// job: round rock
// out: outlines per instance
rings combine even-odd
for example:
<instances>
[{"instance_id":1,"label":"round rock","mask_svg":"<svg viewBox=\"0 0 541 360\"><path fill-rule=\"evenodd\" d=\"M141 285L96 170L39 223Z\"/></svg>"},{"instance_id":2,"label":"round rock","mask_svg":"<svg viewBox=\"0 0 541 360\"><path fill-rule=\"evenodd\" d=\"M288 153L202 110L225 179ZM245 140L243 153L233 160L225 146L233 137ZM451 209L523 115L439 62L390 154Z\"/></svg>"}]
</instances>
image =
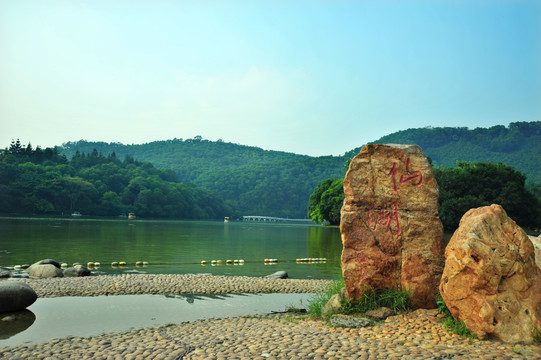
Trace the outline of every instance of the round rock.
<instances>
[{"instance_id":1,"label":"round rock","mask_svg":"<svg viewBox=\"0 0 541 360\"><path fill-rule=\"evenodd\" d=\"M9 270L1 269L0 270L0 278L10 278L12 275L10 271Z\"/></svg>"},{"instance_id":2,"label":"round rock","mask_svg":"<svg viewBox=\"0 0 541 360\"><path fill-rule=\"evenodd\" d=\"M66 269L65 268L63 272L65 277L76 277L89 276L91 275L91 271L87 268L81 265L76 265L74 266Z\"/></svg>"},{"instance_id":3,"label":"round rock","mask_svg":"<svg viewBox=\"0 0 541 360\"><path fill-rule=\"evenodd\" d=\"M35 291L28 285L24 283L15 281L0 281L0 313L9 312L20 311L25 309L36 301L37 295Z\"/></svg>"},{"instance_id":4,"label":"round rock","mask_svg":"<svg viewBox=\"0 0 541 360\"><path fill-rule=\"evenodd\" d=\"M32 265L26 270L31 278L46 278L63 277L64 275L61 269L52 264L42 264L36 263Z\"/></svg>"}]
</instances>

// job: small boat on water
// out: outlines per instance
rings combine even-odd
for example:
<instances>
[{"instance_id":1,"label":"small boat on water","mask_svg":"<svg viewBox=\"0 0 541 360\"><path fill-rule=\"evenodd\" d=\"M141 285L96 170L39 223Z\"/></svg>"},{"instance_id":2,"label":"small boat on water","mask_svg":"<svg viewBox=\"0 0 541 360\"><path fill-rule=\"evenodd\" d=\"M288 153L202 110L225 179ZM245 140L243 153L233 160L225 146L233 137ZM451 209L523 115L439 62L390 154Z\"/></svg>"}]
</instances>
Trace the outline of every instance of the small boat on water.
<instances>
[{"instance_id":1,"label":"small boat on water","mask_svg":"<svg viewBox=\"0 0 541 360\"><path fill-rule=\"evenodd\" d=\"M71 216L74 217L81 217L82 215L80 212L76 211L72 213Z\"/></svg>"}]
</instances>

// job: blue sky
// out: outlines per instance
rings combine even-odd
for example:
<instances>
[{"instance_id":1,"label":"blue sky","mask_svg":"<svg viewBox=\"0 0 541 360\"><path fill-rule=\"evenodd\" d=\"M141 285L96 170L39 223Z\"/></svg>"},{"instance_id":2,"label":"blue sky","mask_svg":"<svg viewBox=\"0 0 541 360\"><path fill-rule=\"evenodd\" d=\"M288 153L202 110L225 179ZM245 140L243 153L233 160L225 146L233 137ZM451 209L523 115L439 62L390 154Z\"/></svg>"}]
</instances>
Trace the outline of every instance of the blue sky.
<instances>
[{"instance_id":1,"label":"blue sky","mask_svg":"<svg viewBox=\"0 0 541 360\"><path fill-rule=\"evenodd\" d=\"M309 155L338 155L393 132L410 128L433 126L488 127L518 121L541 121L541 1L502 1L412 1L236 1L0 0L0 147L7 147L13 138L44 147L82 139L130 144L193 136Z\"/></svg>"}]
</instances>

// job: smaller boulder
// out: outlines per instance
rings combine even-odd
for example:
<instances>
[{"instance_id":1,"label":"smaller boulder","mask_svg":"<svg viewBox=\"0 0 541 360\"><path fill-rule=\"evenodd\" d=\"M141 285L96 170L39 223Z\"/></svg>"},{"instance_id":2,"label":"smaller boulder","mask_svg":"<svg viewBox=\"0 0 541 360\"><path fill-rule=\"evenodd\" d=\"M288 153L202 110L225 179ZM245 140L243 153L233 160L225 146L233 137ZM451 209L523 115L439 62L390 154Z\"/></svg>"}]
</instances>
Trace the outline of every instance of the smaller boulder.
<instances>
[{"instance_id":1,"label":"smaller boulder","mask_svg":"<svg viewBox=\"0 0 541 360\"><path fill-rule=\"evenodd\" d=\"M89 276L91 275L91 271L87 268L82 265L75 265L75 266L67 268L63 270L64 276L69 277L78 277Z\"/></svg>"},{"instance_id":2,"label":"smaller boulder","mask_svg":"<svg viewBox=\"0 0 541 360\"><path fill-rule=\"evenodd\" d=\"M321 311L322 316L327 317L336 313L338 313L342 305L342 296L339 294L334 294L325 305Z\"/></svg>"},{"instance_id":3,"label":"smaller boulder","mask_svg":"<svg viewBox=\"0 0 541 360\"><path fill-rule=\"evenodd\" d=\"M533 245L534 249L535 259L536 264L540 269L541 267L541 235L537 237L533 236L529 236L529 238L531 241Z\"/></svg>"},{"instance_id":4,"label":"smaller boulder","mask_svg":"<svg viewBox=\"0 0 541 360\"><path fill-rule=\"evenodd\" d=\"M395 312L391 309L386 307L383 307L373 310L366 311L365 315L376 320L377 320L381 321L386 319L390 316L396 315L395 314Z\"/></svg>"},{"instance_id":5,"label":"smaller boulder","mask_svg":"<svg viewBox=\"0 0 541 360\"><path fill-rule=\"evenodd\" d=\"M64 275L61 269L53 264L42 264L36 263L32 265L26 270L31 278L46 278L63 277Z\"/></svg>"},{"instance_id":6,"label":"smaller boulder","mask_svg":"<svg viewBox=\"0 0 541 360\"><path fill-rule=\"evenodd\" d=\"M37 297L36 292L28 285L24 283L15 281L0 281L0 313L20 311L25 309L36 301Z\"/></svg>"},{"instance_id":7,"label":"smaller boulder","mask_svg":"<svg viewBox=\"0 0 541 360\"><path fill-rule=\"evenodd\" d=\"M272 274L268 274L270 275L265 276L266 278L283 279L287 279L288 277L288 276L287 272L283 271L278 271Z\"/></svg>"},{"instance_id":8,"label":"smaller boulder","mask_svg":"<svg viewBox=\"0 0 541 360\"><path fill-rule=\"evenodd\" d=\"M333 327L359 328L367 327L372 325L369 319L339 314L335 314L330 318L330 322Z\"/></svg>"},{"instance_id":9,"label":"smaller boulder","mask_svg":"<svg viewBox=\"0 0 541 360\"><path fill-rule=\"evenodd\" d=\"M10 278L12 275L10 271L9 270L1 269L0 270L0 279Z\"/></svg>"},{"instance_id":10,"label":"smaller boulder","mask_svg":"<svg viewBox=\"0 0 541 360\"><path fill-rule=\"evenodd\" d=\"M42 265L50 264L53 265L58 268L61 268L61 264L56 261L52 259L44 259L39 261L35 264Z\"/></svg>"}]
</instances>

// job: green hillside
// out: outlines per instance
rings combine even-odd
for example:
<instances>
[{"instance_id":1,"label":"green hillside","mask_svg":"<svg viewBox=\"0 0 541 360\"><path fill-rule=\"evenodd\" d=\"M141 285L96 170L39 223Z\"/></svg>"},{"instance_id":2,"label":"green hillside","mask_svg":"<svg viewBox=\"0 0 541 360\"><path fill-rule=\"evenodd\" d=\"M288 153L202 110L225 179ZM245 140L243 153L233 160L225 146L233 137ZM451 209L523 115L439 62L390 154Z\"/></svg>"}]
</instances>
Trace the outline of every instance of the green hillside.
<instances>
[{"instance_id":1,"label":"green hillside","mask_svg":"<svg viewBox=\"0 0 541 360\"><path fill-rule=\"evenodd\" d=\"M541 121L535 122L522 122L510 123L508 127L502 126L496 126L488 128L478 128L471 130L467 128L427 128L403 130L381 138L371 143L417 144L423 149L424 153L432 159L434 166L443 165L441 166L455 167L457 161L504 163L525 174L529 185L541 184ZM358 153L361 147L346 153L346 157L351 157Z\"/></svg>"},{"instance_id":2,"label":"green hillside","mask_svg":"<svg viewBox=\"0 0 541 360\"><path fill-rule=\"evenodd\" d=\"M59 152L70 158L78 152L90 154L94 149L106 155L114 152L119 160L129 155L140 161L150 162L158 168L172 169L182 182L188 182L216 192L243 215L262 215L305 219L310 195L319 183L328 178L343 178L345 161L356 155L364 144L342 156L313 157L278 151L269 151L258 148L219 141L215 142L197 137L193 139L177 139L153 142L140 145L125 145L118 143L90 142L85 141L69 142L59 147ZM541 187L541 122L522 122L498 127L470 129L464 128L428 128L403 130L383 137L372 143L418 144L435 165L454 167L458 161L504 163L524 173L530 187Z\"/></svg>"},{"instance_id":3,"label":"green hillside","mask_svg":"<svg viewBox=\"0 0 541 360\"><path fill-rule=\"evenodd\" d=\"M140 145L125 145L117 143L89 142L85 141L69 142L58 148L60 152L70 158L78 151L82 153L90 153L95 149L104 154L115 153L120 160L128 154L138 160L151 162L155 167L172 169L178 176L180 181L193 183L197 186L215 191L239 210L242 215L260 215L295 218L306 218L308 200L314 188L324 179L342 177L344 173L345 158L329 156L321 157L313 157L278 151L268 151L258 148L222 142L214 142L197 137L193 139L178 139L154 142Z\"/></svg>"}]
</instances>

